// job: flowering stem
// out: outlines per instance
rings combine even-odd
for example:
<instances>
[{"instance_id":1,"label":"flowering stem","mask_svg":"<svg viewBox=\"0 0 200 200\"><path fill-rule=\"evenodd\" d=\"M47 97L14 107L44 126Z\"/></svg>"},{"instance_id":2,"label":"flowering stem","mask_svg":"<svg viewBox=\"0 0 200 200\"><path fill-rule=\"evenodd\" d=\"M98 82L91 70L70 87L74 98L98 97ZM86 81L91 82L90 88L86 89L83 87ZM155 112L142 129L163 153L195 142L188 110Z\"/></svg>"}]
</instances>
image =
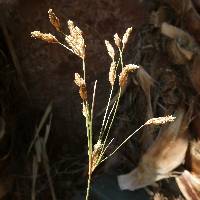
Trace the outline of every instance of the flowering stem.
<instances>
[{"instance_id":1,"label":"flowering stem","mask_svg":"<svg viewBox=\"0 0 200 200\"><path fill-rule=\"evenodd\" d=\"M115 150L100 162L101 163L108 159L110 157L120 149L132 136L145 126L145 124L144 124L137 129L123 141Z\"/></svg>"},{"instance_id":2,"label":"flowering stem","mask_svg":"<svg viewBox=\"0 0 200 200\"><path fill-rule=\"evenodd\" d=\"M86 198L85 200L89 200L89 196L91 184L91 174L89 174L88 179L87 189Z\"/></svg>"},{"instance_id":3,"label":"flowering stem","mask_svg":"<svg viewBox=\"0 0 200 200\"><path fill-rule=\"evenodd\" d=\"M110 105L110 102L112 97L113 89L114 88L112 85L111 91L109 97L109 99L107 104L106 109L103 120L100 133L99 136L99 140L101 140L103 135L103 133L105 129L105 127L104 126L107 115L108 109Z\"/></svg>"},{"instance_id":4,"label":"flowering stem","mask_svg":"<svg viewBox=\"0 0 200 200\"><path fill-rule=\"evenodd\" d=\"M86 80L86 75L85 64L85 60L83 58L82 60L83 74L84 79L85 83L86 81L85 78Z\"/></svg>"}]
</instances>

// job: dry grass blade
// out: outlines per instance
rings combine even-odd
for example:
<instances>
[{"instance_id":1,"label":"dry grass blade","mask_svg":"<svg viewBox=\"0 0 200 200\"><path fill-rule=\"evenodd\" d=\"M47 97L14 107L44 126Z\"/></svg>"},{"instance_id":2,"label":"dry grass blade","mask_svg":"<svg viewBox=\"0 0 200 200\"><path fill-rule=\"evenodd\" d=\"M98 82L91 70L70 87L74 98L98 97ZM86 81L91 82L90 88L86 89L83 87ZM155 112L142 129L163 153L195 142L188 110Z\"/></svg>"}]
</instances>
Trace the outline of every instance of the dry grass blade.
<instances>
[{"instance_id":1,"label":"dry grass blade","mask_svg":"<svg viewBox=\"0 0 200 200\"><path fill-rule=\"evenodd\" d=\"M142 68L144 67L140 67L137 71L136 77L137 75L137 80L140 86L144 92L145 96L147 100L147 107L148 105L147 112L147 116L148 118L152 118L153 116L151 101L151 87L155 86L154 85L154 81L152 77Z\"/></svg>"},{"instance_id":2,"label":"dry grass blade","mask_svg":"<svg viewBox=\"0 0 200 200\"><path fill-rule=\"evenodd\" d=\"M44 125L48 118L52 110L52 104L54 103L50 102L45 111L45 112L42 117L38 126L37 128L36 126L36 131L33 139L30 145L28 150L28 154L29 154L32 148L36 141L36 140L38 137L41 130L44 126Z\"/></svg>"},{"instance_id":3,"label":"dry grass blade","mask_svg":"<svg viewBox=\"0 0 200 200\"><path fill-rule=\"evenodd\" d=\"M36 156L33 156L33 160L32 171L32 189L31 196L31 200L36 200L36 185L38 170L38 162Z\"/></svg>"},{"instance_id":4,"label":"dry grass blade","mask_svg":"<svg viewBox=\"0 0 200 200\"><path fill-rule=\"evenodd\" d=\"M147 72L143 67L140 67L137 71L136 75L137 81L139 85L142 89L145 95L146 100L147 104L146 119L149 119L154 117L153 112L151 100L151 89L154 85L154 81L152 77ZM150 134L143 134L141 137L141 142L143 146L143 149L146 150L152 143L154 139L153 134L154 130L154 126L149 127L149 126L144 128L143 132L147 132Z\"/></svg>"},{"instance_id":5,"label":"dry grass blade","mask_svg":"<svg viewBox=\"0 0 200 200\"><path fill-rule=\"evenodd\" d=\"M56 194L55 191L53 184L53 183L50 172L49 161L47 153L46 148L44 141L43 142L42 144L43 148L42 155L44 167L46 172L49 184L49 185L51 192L52 198L53 200L57 200Z\"/></svg>"},{"instance_id":6,"label":"dry grass blade","mask_svg":"<svg viewBox=\"0 0 200 200\"><path fill-rule=\"evenodd\" d=\"M0 116L0 140L3 138L6 133L6 123L3 117Z\"/></svg>"}]
</instances>

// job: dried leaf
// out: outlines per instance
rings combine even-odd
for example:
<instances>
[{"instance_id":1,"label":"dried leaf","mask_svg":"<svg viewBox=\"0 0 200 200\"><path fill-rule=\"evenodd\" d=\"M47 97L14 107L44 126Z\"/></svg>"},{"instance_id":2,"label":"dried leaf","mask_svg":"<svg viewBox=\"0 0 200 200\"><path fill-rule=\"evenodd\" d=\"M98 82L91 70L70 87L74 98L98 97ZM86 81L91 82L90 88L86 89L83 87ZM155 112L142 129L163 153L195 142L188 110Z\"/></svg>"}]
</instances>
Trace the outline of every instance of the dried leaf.
<instances>
[{"instance_id":1,"label":"dried leaf","mask_svg":"<svg viewBox=\"0 0 200 200\"><path fill-rule=\"evenodd\" d=\"M200 93L200 66L199 68L200 62L200 56L198 55L196 55L193 60L192 64L191 65L191 70L189 74L190 78L191 81L194 88L199 95Z\"/></svg>"},{"instance_id":2,"label":"dried leaf","mask_svg":"<svg viewBox=\"0 0 200 200\"><path fill-rule=\"evenodd\" d=\"M199 50L198 46L195 41L193 37L186 32L179 28L165 22L161 24L161 33L166 36L172 39L173 39L168 46L168 51L170 55L174 58L174 62L177 64L184 64L188 61L191 60L194 54L195 53L199 52Z\"/></svg>"},{"instance_id":3,"label":"dried leaf","mask_svg":"<svg viewBox=\"0 0 200 200\"><path fill-rule=\"evenodd\" d=\"M181 176L176 178L176 181L182 193L186 200L199 200L200 198L200 181L199 177L196 176L190 173L189 171L185 170Z\"/></svg>"},{"instance_id":4,"label":"dried leaf","mask_svg":"<svg viewBox=\"0 0 200 200\"><path fill-rule=\"evenodd\" d=\"M142 89L145 95L146 100L147 104L147 108L146 119L154 118L153 117L152 105L151 100L151 88L153 87L154 83L154 81L152 77L145 71L143 67L140 67L137 71L136 78L137 76L137 81L140 86ZM145 127L143 131L143 132L147 132L150 134L143 134L141 137L141 142L143 145L144 150L149 147L150 143L151 145L153 141L153 135L154 127Z\"/></svg>"},{"instance_id":5,"label":"dried leaf","mask_svg":"<svg viewBox=\"0 0 200 200\"><path fill-rule=\"evenodd\" d=\"M3 117L0 116L0 138L1 140L4 136L6 132L6 128L5 130L6 126L6 123Z\"/></svg>"}]
</instances>

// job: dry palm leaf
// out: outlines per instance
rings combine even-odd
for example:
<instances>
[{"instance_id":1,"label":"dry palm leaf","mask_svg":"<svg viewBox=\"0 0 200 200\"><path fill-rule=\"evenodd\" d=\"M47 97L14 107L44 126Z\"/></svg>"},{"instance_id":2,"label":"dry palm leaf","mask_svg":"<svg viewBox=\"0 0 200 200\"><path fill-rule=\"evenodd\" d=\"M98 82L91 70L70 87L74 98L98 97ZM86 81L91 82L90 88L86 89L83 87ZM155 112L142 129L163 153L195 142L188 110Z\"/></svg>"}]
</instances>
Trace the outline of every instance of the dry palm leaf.
<instances>
[{"instance_id":1,"label":"dry palm leaf","mask_svg":"<svg viewBox=\"0 0 200 200\"><path fill-rule=\"evenodd\" d=\"M147 114L148 119L153 117L151 101L151 95L150 90L151 92L151 88L154 84L154 81L152 77L151 77L141 66L138 70L136 75L137 77L138 82L140 86L144 92L145 96L147 100L148 109L147 110L148 113Z\"/></svg>"},{"instance_id":2,"label":"dry palm leaf","mask_svg":"<svg viewBox=\"0 0 200 200\"><path fill-rule=\"evenodd\" d=\"M188 145L188 130L187 130L191 115L190 108L187 114L183 108L179 108L176 113L176 120L168 126L161 129L160 133L152 145L143 156L137 168L133 170L127 174L118 176L118 181L119 185L122 190L135 190L150 185L155 182L164 178L169 177L170 172L178 166L183 162Z\"/></svg>"},{"instance_id":3,"label":"dry palm leaf","mask_svg":"<svg viewBox=\"0 0 200 200\"><path fill-rule=\"evenodd\" d=\"M194 53L196 53L200 50L199 49L193 37L181 29L165 22L161 24L161 33L166 36L172 39L169 43L168 46L168 51L169 55L173 58L175 64L184 64L188 61L190 61L193 57Z\"/></svg>"},{"instance_id":4,"label":"dry palm leaf","mask_svg":"<svg viewBox=\"0 0 200 200\"><path fill-rule=\"evenodd\" d=\"M166 6L163 6L159 7L157 11L152 11L150 18L150 24L153 24L156 28L161 26L162 23L168 20L169 16L167 15L169 15L168 8Z\"/></svg>"},{"instance_id":5,"label":"dry palm leaf","mask_svg":"<svg viewBox=\"0 0 200 200\"><path fill-rule=\"evenodd\" d=\"M143 91L144 92L147 103L147 107L146 120L152 118L153 118L152 104L151 101L151 88L153 87L154 83L154 81L152 77L146 72L144 68L140 67L138 70L136 75L138 84L139 84ZM146 149L151 143L152 145L153 139L153 134L154 128L149 126L145 128L143 132L147 132L150 134L143 134L141 138L141 141L143 145L144 149Z\"/></svg>"},{"instance_id":6,"label":"dry palm leaf","mask_svg":"<svg viewBox=\"0 0 200 200\"><path fill-rule=\"evenodd\" d=\"M182 17L184 16L184 22L186 26L186 28L199 42L200 38L199 36L200 30L200 17L195 7L195 6L199 9L200 4L199 1L200 0L192 0L194 1L188 0L181 0L183 1L175 0L169 0L171 1L166 1L174 10L178 15Z\"/></svg>"},{"instance_id":7,"label":"dry palm leaf","mask_svg":"<svg viewBox=\"0 0 200 200\"><path fill-rule=\"evenodd\" d=\"M200 93L200 66L199 68L200 60L200 55L196 55L193 60L191 66L191 70L189 74L190 78L190 79L194 88L197 92L199 95Z\"/></svg>"},{"instance_id":8,"label":"dry palm leaf","mask_svg":"<svg viewBox=\"0 0 200 200\"><path fill-rule=\"evenodd\" d=\"M186 199L187 200L199 200L200 198L200 179L198 177L186 170L185 170L181 176L177 178L176 179L177 185L178 183L179 188Z\"/></svg>"},{"instance_id":9,"label":"dry palm leaf","mask_svg":"<svg viewBox=\"0 0 200 200\"><path fill-rule=\"evenodd\" d=\"M187 157L186 158L186 165L190 170L192 172L185 170L181 176L176 178L176 181L182 193L187 200L196 200L200 199L200 141L193 141L192 143L191 141L189 152Z\"/></svg>"}]
</instances>

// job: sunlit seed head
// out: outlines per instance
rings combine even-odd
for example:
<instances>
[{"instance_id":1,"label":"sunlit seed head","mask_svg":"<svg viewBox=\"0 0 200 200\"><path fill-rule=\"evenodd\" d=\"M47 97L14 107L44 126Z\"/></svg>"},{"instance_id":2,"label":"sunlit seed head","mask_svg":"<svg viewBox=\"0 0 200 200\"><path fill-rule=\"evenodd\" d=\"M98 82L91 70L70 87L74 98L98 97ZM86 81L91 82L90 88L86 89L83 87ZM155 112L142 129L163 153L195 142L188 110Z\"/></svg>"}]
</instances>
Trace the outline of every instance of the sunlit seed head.
<instances>
[{"instance_id":1,"label":"sunlit seed head","mask_svg":"<svg viewBox=\"0 0 200 200\"><path fill-rule=\"evenodd\" d=\"M62 30L61 29L61 27L59 19L55 14L52 9L49 9L48 13L49 15L49 19L51 23L56 29L58 31Z\"/></svg>"},{"instance_id":2,"label":"sunlit seed head","mask_svg":"<svg viewBox=\"0 0 200 200\"><path fill-rule=\"evenodd\" d=\"M34 31L32 32L31 33L31 37L35 38L36 39L40 39L49 43L58 43L58 41L56 37L50 33L46 34L48 33L42 33L39 31Z\"/></svg>"},{"instance_id":3,"label":"sunlit seed head","mask_svg":"<svg viewBox=\"0 0 200 200\"><path fill-rule=\"evenodd\" d=\"M107 49L107 51L112 60L114 61L115 53L113 46L111 45L109 41L105 40L105 44Z\"/></svg>"},{"instance_id":4,"label":"sunlit seed head","mask_svg":"<svg viewBox=\"0 0 200 200\"><path fill-rule=\"evenodd\" d=\"M145 124L146 125L159 125L164 124L170 122L172 122L177 118L172 116L173 115L169 115L164 117L153 118L149 119Z\"/></svg>"}]
</instances>

